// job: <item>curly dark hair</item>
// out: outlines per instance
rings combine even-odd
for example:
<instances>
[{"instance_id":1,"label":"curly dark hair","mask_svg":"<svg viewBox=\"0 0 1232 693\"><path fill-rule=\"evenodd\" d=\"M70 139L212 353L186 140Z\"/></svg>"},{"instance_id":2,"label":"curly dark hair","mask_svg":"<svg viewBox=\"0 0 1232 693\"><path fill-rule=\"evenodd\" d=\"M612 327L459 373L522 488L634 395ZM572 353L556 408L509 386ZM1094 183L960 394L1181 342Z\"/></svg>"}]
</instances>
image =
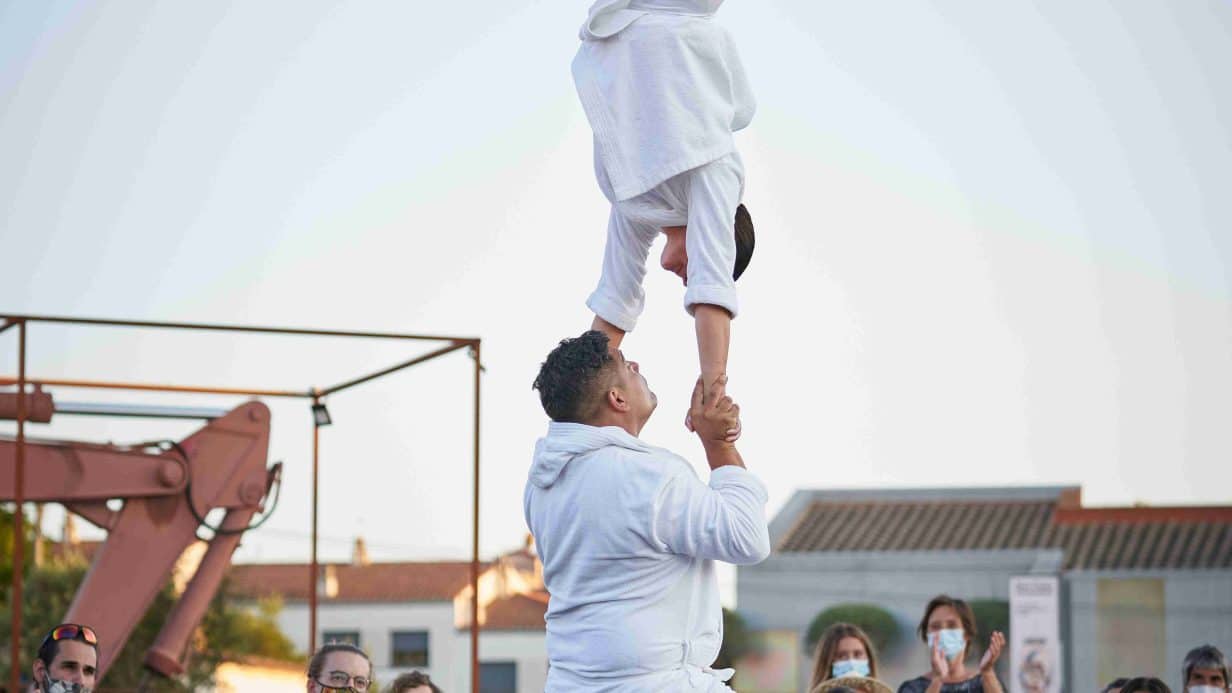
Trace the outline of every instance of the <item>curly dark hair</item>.
<instances>
[{"instance_id":1,"label":"curly dark hair","mask_svg":"<svg viewBox=\"0 0 1232 693\"><path fill-rule=\"evenodd\" d=\"M398 676L392 683L386 693L402 693L423 686L428 686L432 693L442 693L440 688L431 681L428 675L418 671L414 671Z\"/></svg>"},{"instance_id":2,"label":"curly dark hair","mask_svg":"<svg viewBox=\"0 0 1232 693\"><path fill-rule=\"evenodd\" d=\"M598 390L608 385L614 361L609 351L609 339L602 332L590 330L575 338L565 339L547 356L531 388L538 390L544 410L553 421L562 422L587 423L598 414L600 402Z\"/></svg>"}]
</instances>

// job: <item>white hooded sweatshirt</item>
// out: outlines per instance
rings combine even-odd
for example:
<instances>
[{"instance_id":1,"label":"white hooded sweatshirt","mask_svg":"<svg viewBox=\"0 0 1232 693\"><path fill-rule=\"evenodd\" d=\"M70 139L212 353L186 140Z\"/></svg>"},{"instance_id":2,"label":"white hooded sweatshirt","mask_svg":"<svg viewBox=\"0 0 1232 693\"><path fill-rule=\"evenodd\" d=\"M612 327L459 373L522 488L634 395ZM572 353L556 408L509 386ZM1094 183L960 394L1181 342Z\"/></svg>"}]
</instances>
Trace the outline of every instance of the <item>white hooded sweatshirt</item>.
<instances>
[{"instance_id":1,"label":"white hooded sweatshirt","mask_svg":"<svg viewBox=\"0 0 1232 693\"><path fill-rule=\"evenodd\" d=\"M678 174L716 160L736 150L732 133L748 126L756 109L755 99L732 38L713 18L723 0L596 0L579 33L582 43L571 65L575 85L594 134L596 167L605 171L614 201L631 199Z\"/></svg>"},{"instance_id":2,"label":"white hooded sweatshirt","mask_svg":"<svg viewBox=\"0 0 1232 693\"><path fill-rule=\"evenodd\" d=\"M722 642L721 611L713 560L742 564L757 564L771 552L765 514L767 494L761 482L743 467L725 466L711 472L709 485L703 484L685 458L649 445L620 428L551 422L546 436L538 441L524 496L524 511L544 567L545 584L551 596L546 617L549 666L546 691L724 691L732 670L710 670Z\"/></svg>"}]
</instances>

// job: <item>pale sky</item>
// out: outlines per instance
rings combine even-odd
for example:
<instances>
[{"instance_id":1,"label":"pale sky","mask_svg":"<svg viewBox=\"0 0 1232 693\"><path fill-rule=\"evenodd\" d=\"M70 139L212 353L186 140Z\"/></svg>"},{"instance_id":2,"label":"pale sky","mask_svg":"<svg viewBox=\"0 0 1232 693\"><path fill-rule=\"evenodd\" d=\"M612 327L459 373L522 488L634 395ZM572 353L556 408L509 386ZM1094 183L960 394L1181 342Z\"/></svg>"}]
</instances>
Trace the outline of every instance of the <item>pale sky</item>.
<instances>
[{"instance_id":1,"label":"pale sky","mask_svg":"<svg viewBox=\"0 0 1232 693\"><path fill-rule=\"evenodd\" d=\"M1212 1L819 3L814 0L731 0L717 16L734 34L760 102L756 119L737 139L747 165L746 201L758 227L758 251L740 287L742 312L733 325L730 390L744 412L743 456L770 488L772 515L797 488L1081 484L1088 504L1207 504L1232 502L1232 117L1232 3ZM590 324L584 301L598 276L607 210L591 174L590 134L567 69L587 2L337 3L333 2L0 2L0 312L479 335L484 341L482 549L487 556L522 542L521 493L534 441L547 425L530 383L549 348ZM329 401L336 425L323 431L322 557L346 559L352 536L363 534L377 559L465 558L470 551L470 360L460 353ZM31 375L304 388L379 368L425 347L33 327ZM695 346L678 279L651 265L647 311L624 351L640 362L661 404L642 437L688 455L704 478L702 450L681 424L696 369ZM272 458L288 464L282 502L267 525L246 538L236 560L306 560L311 435L306 404L274 402ZM187 434L193 423L62 419L31 434L129 441ZM59 400L231 405L237 400L56 390ZM0 374L15 372L15 331L0 335Z\"/></svg>"}]
</instances>

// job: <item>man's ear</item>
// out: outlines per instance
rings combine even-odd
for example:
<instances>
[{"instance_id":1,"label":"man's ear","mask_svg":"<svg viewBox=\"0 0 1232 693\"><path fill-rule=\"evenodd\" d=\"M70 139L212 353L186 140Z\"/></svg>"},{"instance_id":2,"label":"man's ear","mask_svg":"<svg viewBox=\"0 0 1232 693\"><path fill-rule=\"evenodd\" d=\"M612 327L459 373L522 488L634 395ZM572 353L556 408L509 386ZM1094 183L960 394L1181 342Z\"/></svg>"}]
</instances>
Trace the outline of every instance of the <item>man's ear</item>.
<instances>
[{"instance_id":1,"label":"man's ear","mask_svg":"<svg viewBox=\"0 0 1232 693\"><path fill-rule=\"evenodd\" d=\"M618 387L612 387L607 391L606 398L608 405L617 411L623 413L629 411L629 404L622 390Z\"/></svg>"},{"instance_id":2,"label":"man's ear","mask_svg":"<svg viewBox=\"0 0 1232 693\"><path fill-rule=\"evenodd\" d=\"M33 672L35 681L37 682L45 672L46 668L44 663L41 659L35 658L33 665Z\"/></svg>"}]
</instances>

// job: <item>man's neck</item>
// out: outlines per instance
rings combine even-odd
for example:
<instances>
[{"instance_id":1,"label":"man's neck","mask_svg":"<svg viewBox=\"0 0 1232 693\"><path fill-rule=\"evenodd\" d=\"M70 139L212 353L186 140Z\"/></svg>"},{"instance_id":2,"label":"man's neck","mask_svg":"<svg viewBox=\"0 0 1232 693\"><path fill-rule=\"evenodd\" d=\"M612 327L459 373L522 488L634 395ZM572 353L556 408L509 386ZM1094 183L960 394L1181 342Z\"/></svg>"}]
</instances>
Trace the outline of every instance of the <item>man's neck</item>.
<instances>
[{"instance_id":1,"label":"man's neck","mask_svg":"<svg viewBox=\"0 0 1232 693\"><path fill-rule=\"evenodd\" d=\"M640 424L626 417L614 416L601 416L593 420L585 423L592 426L599 427L613 426L624 430L634 437L638 437L640 431L644 425L644 421Z\"/></svg>"}]
</instances>

